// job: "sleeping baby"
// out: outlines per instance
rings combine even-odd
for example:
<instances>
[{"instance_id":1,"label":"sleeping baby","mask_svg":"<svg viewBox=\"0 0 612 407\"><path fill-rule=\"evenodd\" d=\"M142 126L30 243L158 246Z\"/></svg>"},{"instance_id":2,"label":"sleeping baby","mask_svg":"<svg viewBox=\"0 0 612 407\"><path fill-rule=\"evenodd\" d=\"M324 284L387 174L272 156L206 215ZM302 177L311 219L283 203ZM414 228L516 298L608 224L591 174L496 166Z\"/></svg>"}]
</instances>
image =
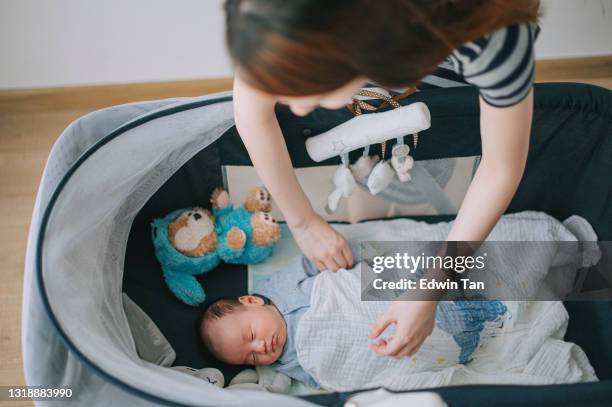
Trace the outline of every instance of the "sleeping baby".
<instances>
[{"instance_id":1,"label":"sleeping baby","mask_svg":"<svg viewBox=\"0 0 612 407\"><path fill-rule=\"evenodd\" d=\"M356 266L350 270L341 270L341 273L320 273L312 262L303 257L298 259L256 288L254 295L245 295L238 298L221 298L209 305L203 312L200 333L205 346L217 359L230 364L273 365L276 371L314 387L319 387L320 383L304 370L298 358L296 338L298 326L303 316L311 307L311 295L314 284L318 277L332 274L349 283L359 271L358 247L352 245L353 256L356 260ZM364 306L372 311L371 316L361 315L364 335L357 339L367 346L367 334L377 315L388 306L388 302L379 303L367 302ZM454 359L448 357L448 352L437 351L438 359L432 368L446 367ZM500 304L499 313L491 315L481 312L481 319L495 320L506 308ZM355 292L350 301L354 301L352 309L361 303L359 292ZM332 343L338 335L320 339L328 344ZM464 362L468 359L459 355L459 360ZM468 346L470 353L476 346ZM354 316L346 314L350 319L355 320ZM307 351L308 346L303 346L303 352ZM481 306L475 302L475 306L482 310ZM352 273L341 277L343 273ZM444 363L439 362L443 356ZM459 330L463 330L467 327L463 326ZM369 351L373 357L375 352Z\"/></svg>"},{"instance_id":2,"label":"sleeping baby","mask_svg":"<svg viewBox=\"0 0 612 407\"><path fill-rule=\"evenodd\" d=\"M204 310L200 332L204 345L221 361L232 364L268 365L275 364L276 370L292 378L303 382L310 386L319 387L316 381L300 367L298 360L294 342L298 324L302 316L310 308L310 296L314 280L318 273L315 265L304 257L290 265L287 269L277 273L262 286L255 295L247 295L236 298L222 298L211 304Z\"/></svg>"},{"instance_id":3,"label":"sleeping baby","mask_svg":"<svg viewBox=\"0 0 612 407\"><path fill-rule=\"evenodd\" d=\"M586 378L554 373L541 363L542 358L560 361L559 349L567 349L568 365L575 346L556 339L560 328L550 322L551 315L561 323L566 313L561 302L541 302L527 303L491 301L443 301L438 304L435 328L414 356L397 359L382 356L372 350L367 338L372 326L391 304L386 301L361 301L361 272L369 265L365 262L358 263L357 250L352 246L357 265L351 269L319 273L313 263L302 257L254 288L254 295L218 299L203 311L200 333L204 345L218 360L231 364L271 365L279 372L310 386L336 391L348 391L362 388L383 387L393 390L400 390L468 383L548 383L580 381ZM395 327L390 325L382 336L393 336ZM570 371L579 372L585 369L577 368Z\"/></svg>"}]
</instances>

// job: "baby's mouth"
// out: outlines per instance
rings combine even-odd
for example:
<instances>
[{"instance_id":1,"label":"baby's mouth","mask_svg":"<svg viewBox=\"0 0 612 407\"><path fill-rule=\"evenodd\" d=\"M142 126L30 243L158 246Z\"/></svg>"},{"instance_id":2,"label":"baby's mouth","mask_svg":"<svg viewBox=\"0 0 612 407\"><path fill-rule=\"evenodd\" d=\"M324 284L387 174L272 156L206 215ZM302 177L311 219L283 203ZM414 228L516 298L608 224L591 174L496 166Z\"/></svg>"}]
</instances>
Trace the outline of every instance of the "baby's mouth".
<instances>
[{"instance_id":1,"label":"baby's mouth","mask_svg":"<svg viewBox=\"0 0 612 407\"><path fill-rule=\"evenodd\" d=\"M277 337L276 335L272 337L270 344L271 344L271 348L273 353L277 353L276 352Z\"/></svg>"}]
</instances>

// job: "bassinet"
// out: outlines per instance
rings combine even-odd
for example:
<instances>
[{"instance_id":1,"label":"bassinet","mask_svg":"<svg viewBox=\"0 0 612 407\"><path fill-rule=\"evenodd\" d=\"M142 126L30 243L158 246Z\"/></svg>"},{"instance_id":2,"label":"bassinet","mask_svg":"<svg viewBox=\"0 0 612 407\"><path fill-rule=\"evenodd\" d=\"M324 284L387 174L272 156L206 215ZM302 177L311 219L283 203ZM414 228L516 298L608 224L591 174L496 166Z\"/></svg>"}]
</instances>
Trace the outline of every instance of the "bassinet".
<instances>
[{"instance_id":1,"label":"bassinet","mask_svg":"<svg viewBox=\"0 0 612 407\"><path fill-rule=\"evenodd\" d=\"M72 123L53 147L39 187L28 240L23 300L23 349L26 380L29 385L70 386L79 405L257 405L276 406L324 404L341 404L350 394L332 394L300 398L245 390L233 392L203 384L200 380L139 360L120 300L124 290L152 317L177 350L177 363L202 368L207 361L197 347L197 337L184 332L196 319L195 309L188 312L165 289L150 244L148 225L151 219L196 202L206 202L212 188L223 183L223 165L251 165L233 125L230 93L195 98L166 100L123 105L94 112ZM612 92L602 88L577 84L539 84L535 86L535 109L531 144L526 174L507 212L541 210L561 219L576 213L590 221L601 240L612 240ZM598 405L612 402L612 302L567 302L571 322L565 339L579 344L587 354L601 381L597 383L547 386L468 386L434 389L451 405ZM415 160L473 156L480 154L478 99L476 90L469 87L422 91L401 102L424 101L431 111L432 127L424 133L415 154ZM301 119L282 109L277 112L295 167L338 164L337 158L316 164L308 158L303 141L306 134L319 134L353 117L347 110L331 111L320 109ZM245 267L225 265L206 276L207 291L244 292L246 287Z\"/></svg>"}]
</instances>

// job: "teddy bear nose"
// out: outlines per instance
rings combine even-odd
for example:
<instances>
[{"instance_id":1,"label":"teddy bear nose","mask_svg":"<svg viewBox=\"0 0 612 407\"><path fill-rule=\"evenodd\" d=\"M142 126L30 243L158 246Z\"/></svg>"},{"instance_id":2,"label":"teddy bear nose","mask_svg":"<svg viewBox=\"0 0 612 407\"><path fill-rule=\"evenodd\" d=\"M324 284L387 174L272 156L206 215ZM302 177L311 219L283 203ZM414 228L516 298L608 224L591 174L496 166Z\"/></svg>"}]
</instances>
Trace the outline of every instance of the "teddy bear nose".
<instances>
[{"instance_id":1,"label":"teddy bear nose","mask_svg":"<svg viewBox=\"0 0 612 407\"><path fill-rule=\"evenodd\" d=\"M194 216L194 218L196 221L200 219L201 217L202 219L202 215L201 215L197 213L195 213Z\"/></svg>"}]
</instances>

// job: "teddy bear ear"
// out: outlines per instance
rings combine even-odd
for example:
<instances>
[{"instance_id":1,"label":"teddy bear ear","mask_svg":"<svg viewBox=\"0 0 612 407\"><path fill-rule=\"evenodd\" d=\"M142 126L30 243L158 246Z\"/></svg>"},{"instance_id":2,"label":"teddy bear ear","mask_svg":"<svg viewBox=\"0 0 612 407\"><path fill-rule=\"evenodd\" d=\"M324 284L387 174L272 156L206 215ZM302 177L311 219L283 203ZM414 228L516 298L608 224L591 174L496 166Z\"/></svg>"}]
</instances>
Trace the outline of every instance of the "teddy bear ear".
<instances>
[{"instance_id":1,"label":"teddy bear ear","mask_svg":"<svg viewBox=\"0 0 612 407\"><path fill-rule=\"evenodd\" d=\"M213 190L210 200L213 209L220 208L224 208L228 206L230 202L229 198L229 194L224 188L218 187Z\"/></svg>"},{"instance_id":2,"label":"teddy bear ear","mask_svg":"<svg viewBox=\"0 0 612 407\"><path fill-rule=\"evenodd\" d=\"M210 199L212 203L213 200L218 194L221 189L220 187L215 187L217 188L214 188L210 195Z\"/></svg>"}]
</instances>

